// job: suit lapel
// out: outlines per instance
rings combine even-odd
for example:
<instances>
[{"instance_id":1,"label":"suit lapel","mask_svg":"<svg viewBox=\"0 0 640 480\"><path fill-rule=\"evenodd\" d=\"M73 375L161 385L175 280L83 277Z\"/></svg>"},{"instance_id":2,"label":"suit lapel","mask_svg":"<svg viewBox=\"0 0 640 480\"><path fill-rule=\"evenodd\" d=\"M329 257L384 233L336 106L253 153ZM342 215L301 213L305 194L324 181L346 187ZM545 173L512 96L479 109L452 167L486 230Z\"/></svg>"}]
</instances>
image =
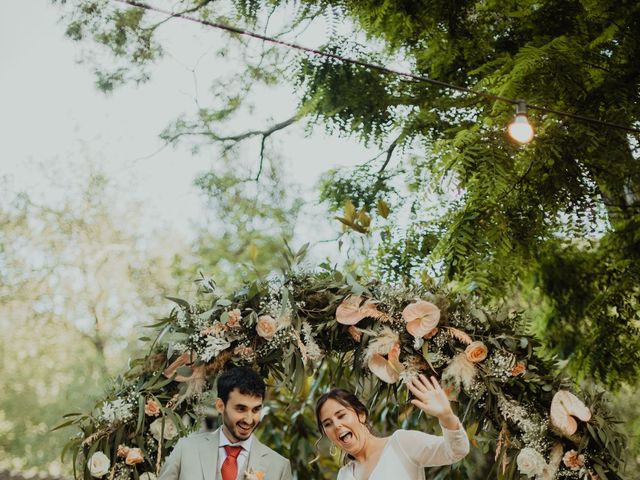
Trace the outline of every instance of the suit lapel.
<instances>
[{"instance_id":1,"label":"suit lapel","mask_svg":"<svg viewBox=\"0 0 640 480\"><path fill-rule=\"evenodd\" d=\"M251 448L247 462L244 470L239 477L239 480L243 478L245 471L250 469L255 472L258 471L266 472L268 465L264 458L269 454L269 450L254 436Z\"/></svg>"},{"instance_id":2,"label":"suit lapel","mask_svg":"<svg viewBox=\"0 0 640 480\"><path fill-rule=\"evenodd\" d=\"M218 447L219 443L219 432L218 430L204 437L199 446L199 453L203 476L204 480L217 480Z\"/></svg>"}]
</instances>

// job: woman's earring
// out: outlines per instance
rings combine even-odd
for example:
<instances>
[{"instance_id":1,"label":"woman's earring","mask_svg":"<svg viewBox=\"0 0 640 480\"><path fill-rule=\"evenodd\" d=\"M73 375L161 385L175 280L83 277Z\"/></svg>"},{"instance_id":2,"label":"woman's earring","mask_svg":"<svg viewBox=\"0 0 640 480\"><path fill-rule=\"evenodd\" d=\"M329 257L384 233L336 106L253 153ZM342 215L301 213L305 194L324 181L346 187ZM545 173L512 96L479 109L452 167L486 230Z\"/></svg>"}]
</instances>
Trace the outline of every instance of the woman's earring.
<instances>
[{"instance_id":1,"label":"woman's earring","mask_svg":"<svg viewBox=\"0 0 640 480\"><path fill-rule=\"evenodd\" d=\"M332 444L329 451L330 455L333 457L337 456L339 452L338 449L335 444Z\"/></svg>"}]
</instances>

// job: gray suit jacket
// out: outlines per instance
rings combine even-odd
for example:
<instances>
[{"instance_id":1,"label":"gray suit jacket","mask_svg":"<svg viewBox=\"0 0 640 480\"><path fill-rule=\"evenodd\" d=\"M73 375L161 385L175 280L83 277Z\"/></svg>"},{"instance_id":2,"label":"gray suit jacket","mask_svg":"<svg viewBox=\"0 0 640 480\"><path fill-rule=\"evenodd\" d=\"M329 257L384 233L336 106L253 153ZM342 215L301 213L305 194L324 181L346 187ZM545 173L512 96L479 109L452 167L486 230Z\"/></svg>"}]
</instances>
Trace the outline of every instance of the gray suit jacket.
<instances>
[{"instance_id":1,"label":"gray suit jacket","mask_svg":"<svg viewBox=\"0 0 640 480\"><path fill-rule=\"evenodd\" d=\"M219 431L195 433L179 440L162 467L158 480L219 480L219 473L217 472ZM283 457L262 443L254 436L245 468L255 471L262 471L265 475L265 480L292 480L291 469L289 460ZM244 480L244 472L239 472L238 480Z\"/></svg>"}]
</instances>

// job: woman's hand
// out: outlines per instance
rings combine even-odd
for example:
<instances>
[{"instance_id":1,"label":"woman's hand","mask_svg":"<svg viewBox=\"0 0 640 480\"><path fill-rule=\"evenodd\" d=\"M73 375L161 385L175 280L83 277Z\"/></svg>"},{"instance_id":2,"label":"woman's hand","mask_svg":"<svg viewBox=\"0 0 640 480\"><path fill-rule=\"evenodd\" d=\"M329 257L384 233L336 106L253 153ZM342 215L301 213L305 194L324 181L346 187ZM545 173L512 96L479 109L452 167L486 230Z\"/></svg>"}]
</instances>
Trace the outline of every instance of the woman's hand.
<instances>
[{"instance_id":1,"label":"woman's hand","mask_svg":"<svg viewBox=\"0 0 640 480\"><path fill-rule=\"evenodd\" d=\"M459 425L459 421L453 412L450 402L446 394L442 389L434 376L430 380L421 374L417 377L414 377L407 385L409 389L415 397L410 402L422 410L427 414L438 418L442 426L448 429L457 429Z\"/></svg>"}]
</instances>

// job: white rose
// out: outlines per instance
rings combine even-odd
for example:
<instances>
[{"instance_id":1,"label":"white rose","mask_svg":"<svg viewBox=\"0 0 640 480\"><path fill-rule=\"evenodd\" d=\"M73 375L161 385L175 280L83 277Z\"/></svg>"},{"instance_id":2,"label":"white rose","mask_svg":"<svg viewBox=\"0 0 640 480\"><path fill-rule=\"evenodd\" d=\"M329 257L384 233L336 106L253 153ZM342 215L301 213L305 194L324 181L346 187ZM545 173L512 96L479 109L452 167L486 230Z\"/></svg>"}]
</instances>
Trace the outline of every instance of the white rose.
<instances>
[{"instance_id":1,"label":"white rose","mask_svg":"<svg viewBox=\"0 0 640 480\"><path fill-rule=\"evenodd\" d=\"M161 433L165 440L170 440L174 438L178 435L178 430L175 425L173 421L168 418L164 418L164 431L162 434L162 428L163 418L159 418L152 422L149 427L149 430L156 441L160 441Z\"/></svg>"},{"instance_id":2,"label":"white rose","mask_svg":"<svg viewBox=\"0 0 640 480\"><path fill-rule=\"evenodd\" d=\"M143 474L139 475L139 480L156 480L157 478L157 477L154 473L150 472L144 472Z\"/></svg>"},{"instance_id":3,"label":"white rose","mask_svg":"<svg viewBox=\"0 0 640 480\"><path fill-rule=\"evenodd\" d=\"M527 447L521 450L517 458L517 462L518 470L523 474L532 477L542 474L546 463L543 456L533 448Z\"/></svg>"},{"instance_id":4,"label":"white rose","mask_svg":"<svg viewBox=\"0 0 640 480\"><path fill-rule=\"evenodd\" d=\"M110 466L110 460L104 453L100 452L95 452L89 460L87 465L91 475L96 478L100 478L107 474L109 470Z\"/></svg>"}]
</instances>

